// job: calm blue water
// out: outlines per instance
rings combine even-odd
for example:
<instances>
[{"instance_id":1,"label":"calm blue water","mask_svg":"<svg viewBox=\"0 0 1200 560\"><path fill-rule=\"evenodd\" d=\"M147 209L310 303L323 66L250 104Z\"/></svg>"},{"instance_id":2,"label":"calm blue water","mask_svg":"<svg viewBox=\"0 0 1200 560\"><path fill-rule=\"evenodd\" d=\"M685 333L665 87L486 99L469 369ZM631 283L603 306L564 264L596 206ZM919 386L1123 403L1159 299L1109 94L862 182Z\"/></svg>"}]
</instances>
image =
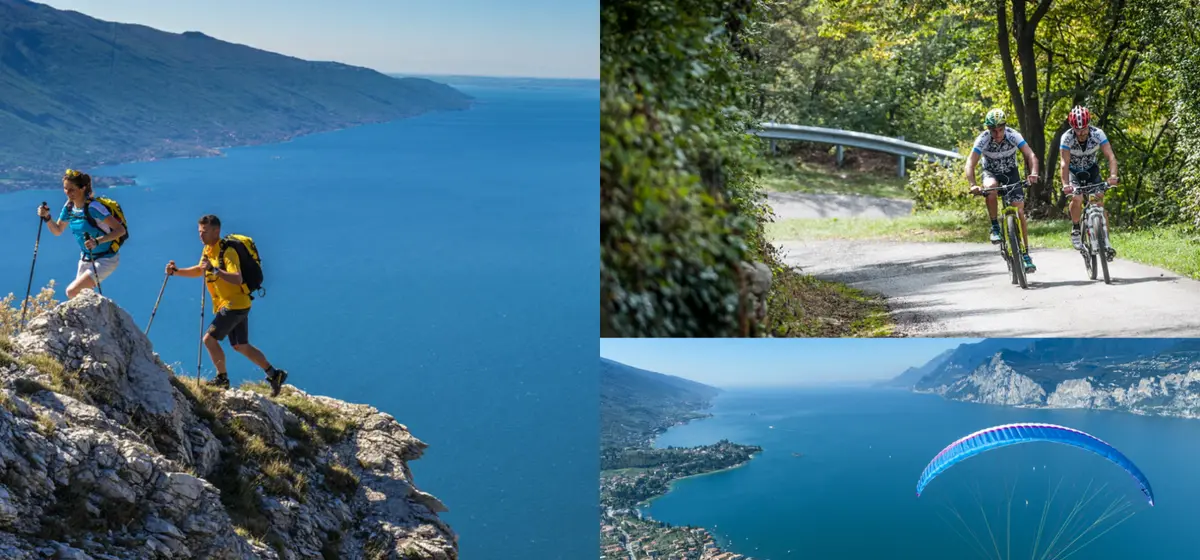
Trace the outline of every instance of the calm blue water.
<instances>
[{"instance_id":1,"label":"calm blue water","mask_svg":"<svg viewBox=\"0 0 1200 560\"><path fill-rule=\"evenodd\" d=\"M252 235L263 254L267 295L256 302L251 317L251 340L303 390L373 405L392 414L430 447L412 466L417 485L443 500L452 511L442 516L457 530L464 559L584 558L596 555L597 445L596 317L598 84L590 87L541 88L462 87L481 102L471 111L440 114L302 138L285 144L232 149L225 157L123 165L106 171L137 175L141 185L110 191L129 215L131 235L120 268L101 288L145 326L170 258L192 265L200 255L195 223L202 214L216 213L224 223L223 231ZM200 281L180 278L170 279L150 335L162 358L193 374L198 352ZM0 292L23 294L28 277L38 202L47 199L56 211L64 201L60 190L0 195L0 222L7 247L0 268ZM74 274L78 248L70 239L43 233L34 286L56 278L64 289ZM229 353L229 373L235 382L262 374L242 356ZM213 373L205 355L205 375Z\"/></svg>"},{"instance_id":2,"label":"calm blue water","mask_svg":"<svg viewBox=\"0 0 1200 560\"><path fill-rule=\"evenodd\" d=\"M742 468L677 482L673 491L654 502L645 510L654 518L674 524L708 527L733 551L770 560L898 559L943 560L1032 558L1036 541L1039 558L1066 558L1063 552L1080 551L1068 558L1092 560L1188 560L1198 558L1200 535L1193 526L1200 515L1200 421L1089 411L1039 411L948 402L934 396L872 390L764 391L738 390L721 395L714 404L714 417L670 430L659 439L658 446L707 444L723 438L764 447L763 453ZM974 431L999 424L1030 421L1056 423L1087 431L1121 450L1140 467L1152 484L1157 504L1150 509L1127 473L1100 457L1075 448L1047 443L1035 443L994 450L964 461L935 479L918 499L914 489L925 464L946 445ZM1106 520L1090 533L1083 532L1111 503L1124 504L1133 516L1118 525L1119 514ZM1059 527L1065 529L1049 555L1043 555ZM1046 503L1049 507L1041 541L1036 537ZM1083 501L1079 515L1065 524L1070 509Z\"/></svg>"}]
</instances>

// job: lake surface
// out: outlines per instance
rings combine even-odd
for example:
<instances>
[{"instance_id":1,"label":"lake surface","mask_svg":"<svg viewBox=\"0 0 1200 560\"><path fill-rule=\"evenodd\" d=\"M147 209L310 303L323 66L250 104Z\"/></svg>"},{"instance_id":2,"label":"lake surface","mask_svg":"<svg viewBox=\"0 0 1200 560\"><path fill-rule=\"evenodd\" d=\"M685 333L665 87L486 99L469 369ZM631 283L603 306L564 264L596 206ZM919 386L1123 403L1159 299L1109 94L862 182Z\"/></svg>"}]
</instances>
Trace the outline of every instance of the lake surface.
<instances>
[{"instance_id":1,"label":"lake surface","mask_svg":"<svg viewBox=\"0 0 1200 560\"><path fill-rule=\"evenodd\" d=\"M102 191L120 201L129 219L131 232L118 271L101 287L142 325L148 320L170 259L189 265L198 261L197 218L210 212L222 218L224 232L252 235L262 253L267 296L256 300L250 320L251 340L304 391L372 405L395 416L430 447L412 466L417 486L443 500L451 510L441 516L459 533L463 559L587 558L595 555L598 390L596 376L598 216L598 82L550 83L544 88L523 80L510 86L493 80L460 88L480 101L471 111L444 113L300 138L288 143L231 149L224 157L139 163L92 171L137 175L139 185ZM150 334L157 352L184 373L195 374L200 326L200 281L175 277L169 281ZM0 225L8 244L0 270L0 293L24 294L32 255L38 201L47 200L56 213L64 201L60 187L0 195ZM56 278L61 294L74 275L78 250L72 239L42 234L34 288ZM249 361L229 351L229 375L234 384L263 375ZM214 374L205 355L203 374Z\"/></svg>"},{"instance_id":2,"label":"lake surface","mask_svg":"<svg viewBox=\"0 0 1200 560\"><path fill-rule=\"evenodd\" d=\"M763 446L763 453L741 468L677 482L669 494L652 502L645 510L653 518L674 524L709 528L728 549L760 559L836 560L1017 558L1111 560L1121 559L1185 560L1199 558L1200 538L1193 521L1200 518L1200 421L1081 410L1032 410L945 401L938 396L879 390L756 390L731 390L716 398L713 417L669 430L655 445L693 446L724 439ZM1127 472L1097 455L1069 446L1037 442L993 450L961 462L933 480L919 498L914 491L924 466L945 446L980 429L1013 422L1047 422L1081 429L1113 445L1139 466L1151 483L1157 501L1151 509ZM1106 507L1126 508L1099 522ZM1060 527L1062 534L1045 553ZM1065 521L1078 503L1077 515Z\"/></svg>"}]
</instances>

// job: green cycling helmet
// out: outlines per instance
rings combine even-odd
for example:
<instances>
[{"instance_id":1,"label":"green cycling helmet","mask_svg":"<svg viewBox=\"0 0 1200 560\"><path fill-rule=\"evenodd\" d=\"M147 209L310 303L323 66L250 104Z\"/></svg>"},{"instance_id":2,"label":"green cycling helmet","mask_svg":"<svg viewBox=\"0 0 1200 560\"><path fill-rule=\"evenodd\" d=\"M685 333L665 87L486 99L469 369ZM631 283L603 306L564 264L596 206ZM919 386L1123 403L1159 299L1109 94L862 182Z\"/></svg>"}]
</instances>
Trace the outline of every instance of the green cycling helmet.
<instances>
[{"instance_id":1,"label":"green cycling helmet","mask_svg":"<svg viewBox=\"0 0 1200 560\"><path fill-rule=\"evenodd\" d=\"M986 114L985 121L985 125L990 128L999 125L1006 125L1006 116L1004 110L996 108L991 110Z\"/></svg>"}]
</instances>

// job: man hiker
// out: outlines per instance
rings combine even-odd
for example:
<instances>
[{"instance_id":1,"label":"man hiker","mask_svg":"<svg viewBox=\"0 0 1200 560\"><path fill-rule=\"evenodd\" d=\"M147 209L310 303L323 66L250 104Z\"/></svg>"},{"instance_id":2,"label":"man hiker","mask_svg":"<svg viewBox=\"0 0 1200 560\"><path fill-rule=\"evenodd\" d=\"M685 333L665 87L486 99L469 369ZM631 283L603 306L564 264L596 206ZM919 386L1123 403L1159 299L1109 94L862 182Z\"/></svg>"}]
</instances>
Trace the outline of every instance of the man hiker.
<instances>
[{"instance_id":1,"label":"man hiker","mask_svg":"<svg viewBox=\"0 0 1200 560\"><path fill-rule=\"evenodd\" d=\"M213 300L214 317L202 340L217 371L217 375L209 384L225 389L229 388L225 356L220 343L228 335L232 347L264 370L273 397L278 395L287 376L287 372L273 367L261 351L249 343L248 317L251 306L250 291L243 282L242 272L243 268L238 252L224 242L221 236L221 222L216 215L207 215L199 219L199 236L204 246L199 264L185 268L177 268L174 260L167 264L166 273L189 277L203 276Z\"/></svg>"}]
</instances>

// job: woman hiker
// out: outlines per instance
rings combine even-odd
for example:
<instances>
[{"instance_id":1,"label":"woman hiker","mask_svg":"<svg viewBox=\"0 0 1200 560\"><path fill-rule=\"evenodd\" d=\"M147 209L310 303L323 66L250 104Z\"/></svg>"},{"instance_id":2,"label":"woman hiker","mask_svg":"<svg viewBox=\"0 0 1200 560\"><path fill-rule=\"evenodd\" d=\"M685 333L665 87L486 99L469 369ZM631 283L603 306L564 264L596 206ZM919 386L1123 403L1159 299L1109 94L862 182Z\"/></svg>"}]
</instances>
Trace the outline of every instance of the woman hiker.
<instances>
[{"instance_id":1,"label":"woman hiker","mask_svg":"<svg viewBox=\"0 0 1200 560\"><path fill-rule=\"evenodd\" d=\"M49 206L38 206L38 215L45 221L50 232L57 236L70 229L81 248L81 257L77 267L77 275L66 291L68 298L74 298L84 289L95 288L115 271L119 263L118 240L126 233L126 229L106 206L93 198L92 180L88 174L69 169L64 174L62 183L67 199L56 220L51 219Z\"/></svg>"}]
</instances>

